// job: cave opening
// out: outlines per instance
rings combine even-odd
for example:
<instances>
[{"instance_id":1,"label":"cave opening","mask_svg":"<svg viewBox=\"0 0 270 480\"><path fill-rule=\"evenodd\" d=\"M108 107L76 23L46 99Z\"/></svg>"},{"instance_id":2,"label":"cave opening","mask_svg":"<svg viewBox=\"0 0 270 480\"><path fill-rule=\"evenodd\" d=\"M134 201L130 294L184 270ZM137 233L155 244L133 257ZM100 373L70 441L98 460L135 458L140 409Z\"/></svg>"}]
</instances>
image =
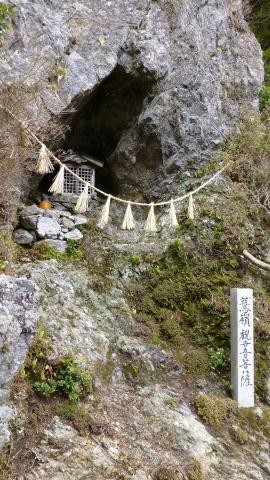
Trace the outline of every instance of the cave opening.
<instances>
[{"instance_id":1,"label":"cave opening","mask_svg":"<svg viewBox=\"0 0 270 480\"><path fill-rule=\"evenodd\" d=\"M95 182L97 187L111 194L119 194L119 186L113 174L110 164L108 160L116 148L124 132L135 124L138 117L142 109L143 103L151 91L154 83L153 77L146 71L138 71L134 73L127 73L122 66L116 66L109 76L104 79L93 91L88 94L79 102L70 122L70 128L65 140L65 150L71 150L79 154L86 155L103 162L103 168L96 168L96 178Z\"/></svg>"}]
</instances>

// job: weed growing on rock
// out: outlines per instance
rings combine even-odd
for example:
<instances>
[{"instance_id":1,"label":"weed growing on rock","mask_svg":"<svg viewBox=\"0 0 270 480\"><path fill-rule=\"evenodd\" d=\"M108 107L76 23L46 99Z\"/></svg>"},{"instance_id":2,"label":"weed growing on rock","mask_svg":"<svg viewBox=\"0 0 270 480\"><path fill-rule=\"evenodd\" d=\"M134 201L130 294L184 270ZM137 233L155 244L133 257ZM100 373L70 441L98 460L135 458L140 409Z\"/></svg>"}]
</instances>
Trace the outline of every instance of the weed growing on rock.
<instances>
[{"instance_id":1,"label":"weed growing on rock","mask_svg":"<svg viewBox=\"0 0 270 480\"><path fill-rule=\"evenodd\" d=\"M224 348L220 348L216 349L210 347L208 348L208 352L210 359L210 367L213 371L214 370L221 368L227 367L229 362L224 350Z\"/></svg>"},{"instance_id":2,"label":"weed growing on rock","mask_svg":"<svg viewBox=\"0 0 270 480\"><path fill-rule=\"evenodd\" d=\"M24 371L26 375L33 383L34 390L47 398L59 393L73 402L77 401L91 389L91 377L89 371L81 366L78 360L73 357L71 353L54 360L49 359L53 352L53 348L49 338L48 338L43 330L39 330L35 342L34 342L27 359Z\"/></svg>"},{"instance_id":3,"label":"weed growing on rock","mask_svg":"<svg viewBox=\"0 0 270 480\"><path fill-rule=\"evenodd\" d=\"M77 401L89 390L91 383L91 378L89 372L79 366L78 361L74 359L72 355L69 354L63 357L62 357L55 362L46 365L44 380L34 382L34 389L38 392L46 397L49 397L57 393L62 394L67 397L72 401Z\"/></svg>"}]
</instances>

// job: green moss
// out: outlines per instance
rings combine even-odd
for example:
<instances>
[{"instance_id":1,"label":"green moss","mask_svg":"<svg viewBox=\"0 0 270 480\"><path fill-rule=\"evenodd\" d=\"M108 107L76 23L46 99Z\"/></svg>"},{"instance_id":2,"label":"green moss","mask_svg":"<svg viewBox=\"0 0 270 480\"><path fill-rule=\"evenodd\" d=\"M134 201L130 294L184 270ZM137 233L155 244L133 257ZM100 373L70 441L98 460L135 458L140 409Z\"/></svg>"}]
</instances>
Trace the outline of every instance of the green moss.
<instances>
[{"instance_id":1,"label":"green moss","mask_svg":"<svg viewBox=\"0 0 270 480\"><path fill-rule=\"evenodd\" d=\"M33 255L35 256L36 252L40 253L42 258L46 260L54 259L60 262L74 262L81 261L84 257L84 253L75 240L67 240L68 247L66 252L60 252L55 249L49 244L45 243L33 249Z\"/></svg>"},{"instance_id":2,"label":"green moss","mask_svg":"<svg viewBox=\"0 0 270 480\"><path fill-rule=\"evenodd\" d=\"M191 464L188 469L186 478L188 479L186 480L206 480L207 478L205 471L200 461L199 461L195 459Z\"/></svg>"},{"instance_id":3,"label":"green moss","mask_svg":"<svg viewBox=\"0 0 270 480\"><path fill-rule=\"evenodd\" d=\"M71 422L76 429L81 433L86 433L91 431L92 421L91 411L90 407L85 405L81 403L76 402L64 401L66 402L59 403L56 407L56 414L63 420Z\"/></svg>"},{"instance_id":4,"label":"green moss","mask_svg":"<svg viewBox=\"0 0 270 480\"><path fill-rule=\"evenodd\" d=\"M197 349L193 349L186 352L183 356L183 363L185 367L188 372L194 375L201 375L205 376L209 370L210 361L209 363L209 357L205 351Z\"/></svg>"},{"instance_id":5,"label":"green moss","mask_svg":"<svg viewBox=\"0 0 270 480\"><path fill-rule=\"evenodd\" d=\"M249 440L249 436L248 433L243 430L239 427L238 426L234 426L234 427L229 428L229 432L231 436L235 442L241 445L243 445L247 444Z\"/></svg>"},{"instance_id":6,"label":"green moss","mask_svg":"<svg viewBox=\"0 0 270 480\"><path fill-rule=\"evenodd\" d=\"M161 331L163 336L174 344L177 345L181 345L183 341L183 331L181 325L178 320L174 315L170 314L169 318L168 318L162 322L161 327Z\"/></svg>"},{"instance_id":7,"label":"green moss","mask_svg":"<svg viewBox=\"0 0 270 480\"><path fill-rule=\"evenodd\" d=\"M19 255L19 250L18 246L14 243L10 235L6 230L2 229L0 229L0 271L6 271L12 261L16 261L18 259Z\"/></svg>"},{"instance_id":8,"label":"green moss","mask_svg":"<svg viewBox=\"0 0 270 480\"><path fill-rule=\"evenodd\" d=\"M98 378L101 383L105 386L111 385L110 384L112 380L113 371L115 367L115 362L111 354L110 353L107 357L106 363L101 360L98 360L95 364L93 371L94 371L94 376Z\"/></svg>"},{"instance_id":9,"label":"green moss","mask_svg":"<svg viewBox=\"0 0 270 480\"><path fill-rule=\"evenodd\" d=\"M256 409L250 408L245 408L243 409L239 409L238 414L238 421L240 426L251 429L255 432L260 432L268 438L270 438L270 410L266 408L261 408L259 413Z\"/></svg>"},{"instance_id":10,"label":"green moss","mask_svg":"<svg viewBox=\"0 0 270 480\"><path fill-rule=\"evenodd\" d=\"M141 370L140 366L136 363L131 361L130 362L126 362L123 366L123 371L125 375L128 380L138 380Z\"/></svg>"},{"instance_id":11,"label":"green moss","mask_svg":"<svg viewBox=\"0 0 270 480\"><path fill-rule=\"evenodd\" d=\"M165 468L160 468L154 475L154 480L184 480L184 479L183 475L175 470L175 469L167 467L168 468L164 467Z\"/></svg>"},{"instance_id":12,"label":"green moss","mask_svg":"<svg viewBox=\"0 0 270 480\"><path fill-rule=\"evenodd\" d=\"M211 426L221 429L236 413L237 409L237 405L233 400L226 398L210 397L206 395L200 395L194 400L194 405L196 412L202 419L206 423Z\"/></svg>"},{"instance_id":13,"label":"green moss","mask_svg":"<svg viewBox=\"0 0 270 480\"><path fill-rule=\"evenodd\" d=\"M12 474L13 470L12 464L11 464L10 460L10 456L8 451L10 447L6 447L1 453L0 451L0 478L6 478L6 475L11 474Z\"/></svg>"},{"instance_id":14,"label":"green moss","mask_svg":"<svg viewBox=\"0 0 270 480\"><path fill-rule=\"evenodd\" d=\"M130 265L136 266L140 265L142 262L141 258L137 256L133 255L131 255L130 257L129 255L129 259L128 257L130 263L132 264Z\"/></svg>"}]
</instances>

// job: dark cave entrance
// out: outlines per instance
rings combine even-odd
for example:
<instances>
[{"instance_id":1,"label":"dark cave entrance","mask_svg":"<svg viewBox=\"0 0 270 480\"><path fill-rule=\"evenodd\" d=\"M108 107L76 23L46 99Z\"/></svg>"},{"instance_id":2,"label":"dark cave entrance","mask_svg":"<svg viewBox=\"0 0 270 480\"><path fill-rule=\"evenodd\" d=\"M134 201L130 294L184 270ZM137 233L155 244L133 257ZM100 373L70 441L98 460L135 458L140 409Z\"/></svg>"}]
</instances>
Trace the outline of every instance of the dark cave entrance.
<instances>
[{"instance_id":1,"label":"dark cave entrance","mask_svg":"<svg viewBox=\"0 0 270 480\"><path fill-rule=\"evenodd\" d=\"M77 111L72 117L70 124L70 130L67 136L65 144L65 150L70 149L80 154L88 155L104 162L104 167L96 170L96 186L105 191L114 194L119 193L119 188L112 173L108 160L116 148L122 136L123 132L134 125L142 109L143 103L145 99L149 94L154 83L153 77L147 71L140 71L131 73L127 73L121 66L117 66L108 77L107 77L90 93L85 96L77 105Z\"/></svg>"}]
</instances>

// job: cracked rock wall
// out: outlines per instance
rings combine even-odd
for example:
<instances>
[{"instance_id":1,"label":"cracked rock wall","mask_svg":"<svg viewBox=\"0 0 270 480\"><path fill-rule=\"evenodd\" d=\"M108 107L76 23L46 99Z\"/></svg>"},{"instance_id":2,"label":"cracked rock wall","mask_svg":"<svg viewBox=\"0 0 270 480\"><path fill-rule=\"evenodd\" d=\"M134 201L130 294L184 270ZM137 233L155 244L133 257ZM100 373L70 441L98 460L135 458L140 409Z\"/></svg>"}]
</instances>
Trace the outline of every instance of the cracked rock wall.
<instances>
[{"instance_id":1,"label":"cracked rock wall","mask_svg":"<svg viewBox=\"0 0 270 480\"><path fill-rule=\"evenodd\" d=\"M259 92L263 78L263 67L260 47L243 17L241 0L185 0L180 2L172 0L81 0L60 2L56 0L12 1L16 14L0 55L0 85L4 86L29 76L30 71L45 80L45 86L30 108L38 123L46 123L51 116L57 115L76 100L76 106L81 107L78 95L90 93L119 65L133 75L142 71L148 73L154 81L154 86L144 102L141 113L124 132L115 150L108 160L120 190L147 192L151 183L151 198L156 198L171 185L176 174L180 175L182 180L204 164L213 148L231 132L247 109L257 109Z\"/></svg>"}]
</instances>

